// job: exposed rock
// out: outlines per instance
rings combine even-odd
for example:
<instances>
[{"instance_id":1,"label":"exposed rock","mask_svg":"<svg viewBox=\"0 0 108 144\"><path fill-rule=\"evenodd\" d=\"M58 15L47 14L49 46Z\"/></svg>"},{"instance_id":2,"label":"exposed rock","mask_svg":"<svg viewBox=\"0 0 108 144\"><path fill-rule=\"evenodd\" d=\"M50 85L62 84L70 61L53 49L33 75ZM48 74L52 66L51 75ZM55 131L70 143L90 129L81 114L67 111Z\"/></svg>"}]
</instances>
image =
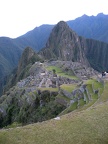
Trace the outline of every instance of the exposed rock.
<instances>
[{"instance_id":1,"label":"exposed rock","mask_svg":"<svg viewBox=\"0 0 108 144\"><path fill-rule=\"evenodd\" d=\"M56 120L60 120L60 117L55 117L57 118L53 118Z\"/></svg>"},{"instance_id":2,"label":"exposed rock","mask_svg":"<svg viewBox=\"0 0 108 144\"><path fill-rule=\"evenodd\" d=\"M85 56L84 51L84 47L82 47L79 37L75 32L71 30L67 24L63 21L62 21L58 23L53 29L48 40L45 48L40 51L40 54L47 59L51 59L52 58L57 60L57 59L66 61L81 62L83 64L89 65L89 64Z\"/></svg>"},{"instance_id":3,"label":"exposed rock","mask_svg":"<svg viewBox=\"0 0 108 144\"><path fill-rule=\"evenodd\" d=\"M69 98L69 99L73 99L73 95L65 90L62 90L61 88L60 93L60 94L65 96Z\"/></svg>"}]
</instances>

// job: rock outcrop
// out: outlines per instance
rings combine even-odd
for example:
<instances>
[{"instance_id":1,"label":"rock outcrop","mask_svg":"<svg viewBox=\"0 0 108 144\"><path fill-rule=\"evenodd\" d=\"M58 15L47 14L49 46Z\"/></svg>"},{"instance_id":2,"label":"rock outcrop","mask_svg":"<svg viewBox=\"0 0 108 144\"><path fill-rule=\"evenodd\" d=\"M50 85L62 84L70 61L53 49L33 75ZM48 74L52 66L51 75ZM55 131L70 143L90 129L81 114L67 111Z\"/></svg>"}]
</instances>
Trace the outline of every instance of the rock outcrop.
<instances>
[{"instance_id":1,"label":"rock outcrop","mask_svg":"<svg viewBox=\"0 0 108 144\"><path fill-rule=\"evenodd\" d=\"M46 44L46 47L40 51L40 54L46 59L55 59L67 61L80 62L83 64L89 65L89 64L85 56L85 55L84 51L85 52L84 48L81 44L79 37L75 32L71 30L67 24L63 21L60 22L54 27Z\"/></svg>"},{"instance_id":2,"label":"rock outcrop","mask_svg":"<svg viewBox=\"0 0 108 144\"><path fill-rule=\"evenodd\" d=\"M66 61L79 62L86 65L86 66L90 66L99 71L107 71L108 69L108 63L107 65L108 58L107 54L108 48L108 44L106 43L91 39L86 39L82 37L77 35L74 31L70 29L68 25L63 21L61 21L54 27L46 44L46 47L41 50L40 53L45 59L61 60Z\"/></svg>"}]
</instances>

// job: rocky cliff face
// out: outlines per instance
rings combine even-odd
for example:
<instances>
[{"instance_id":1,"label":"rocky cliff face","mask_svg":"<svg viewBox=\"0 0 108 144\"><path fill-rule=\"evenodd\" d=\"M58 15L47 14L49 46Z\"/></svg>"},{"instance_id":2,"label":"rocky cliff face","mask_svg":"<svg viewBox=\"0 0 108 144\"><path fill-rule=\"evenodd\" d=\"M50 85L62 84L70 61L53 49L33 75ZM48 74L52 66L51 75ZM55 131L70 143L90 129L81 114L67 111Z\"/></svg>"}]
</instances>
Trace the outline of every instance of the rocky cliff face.
<instances>
[{"instance_id":1,"label":"rocky cliff face","mask_svg":"<svg viewBox=\"0 0 108 144\"><path fill-rule=\"evenodd\" d=\"M98 41L89 39L86 40L87 46L87 51L86 58L87 56L89 63L90 61L91 66L101 72L102 71L108 71L108 44L103 42Z\"/></svg>"},{"instance_id":2,"label":"rocky cliff face","mask_svg":"<svg viewBox=\"0 0 108 144\"><path fill-rule=\"evenodd\" d=\"M85 51L85 55L91 66L92 67L97 70L101 72L103 71L107 71L108 69L108 63L107 65L108 59L108 55L107 57L108 51L108 44L106 43L91 39L86 39L82 37L80 37L80 41L82 45L83 46Z\"/></svg>"},{"instance_id":3,"label":"rocky cliff face","mask_svg":"<svg viewBox=\"0 0 108 144\"><path fill-rule=\"evenodd\" d=\"M67 24L63 21L62 21L58 23L53 29L44 49L42 49L40 53L40 54L45 57L43 58L50 59L56 59L60 60L81 62L82 63L88 65L88 63L84 53L84 48L81 44L79 37L75 32L71 30Z\"/></svg>"},{"instance_id":4,"label":"rocky cliff face","mask_svg":"<svg viewBox=\"0 0 108 144\"><path fill-rule=\"evenodd\" d=\"M34 51L32 48L28 47L26 48L25 48L24 52L23 52L18 64L17 73L16 72L18 78L21 74L22 76L22 73L26 73L26 71L27 73L26 68L29 67L37 61L42 61L42 57L41 59L40 56L35 52ZM24 78L23 75L22 78Z\"/></svg>"},{"instance_id":5,"label":"rocky cliff face","mask_svg":"<svg viewBox=\"0 0 108 144\"><path fill-rule=\"evenodd\" d=\"M84 15L78 18L77 18L74 20L67 21L67 23L77 34L86 38L93 39L101 41L108 43L108 15L102 14L104 13L100 13L96 16L88 16L84 14Z\"/></svg>"},{"instance_id":6,"label":"rocky cliff face","mask_svg":"<svg viewBox=\"0 0 108 144\"><path fill-rule=\"evenodd\" d=\"M32 65L33 64L37 61L41 61L41 62L43 61L41 57L40 59L40 56L35 52L34 51L32 48L28 47L23 51L23 52L18 64L18 67L16 69L12 74L10 78L5 87L5 88L4 92L5 91L16 84L17 82L26 77L30 74L29 71L29 70Z\"/></svg>"},{"instance_id":7,"label":"rocky cliff face","mask_svg":"<svg viewBox=\"0 0 108 144\"><path fill-rule=\"evenodd\" d=\"M25 67L25 65L26 67L32 57L36 54L35 53L32 48L28 47L24 50L24 51L21 57L19 62L18 67L17 73L21 72L23 68L24 70Z\"/></svg>"},{"instance_id":8,"label":"rocky cliff face","mask_svg":"<svg viewBox=\"0 0 108 144\"><path fill-rule=\"evenodd\" d=\"M107 71L108 69L108 64L107 66L108 58L107 54L108 48L108 44L106 43L91 39L86 39L77 35L74 31L71 30L65 22L61 21L54 27L50 36L46 44L46 47L40 51L40 54L46 59L51 59L68 61L77 62L81 62L81 63L86 65L89 66L89 64L95 69L99 71Z\"/></svg>"}]
</instances>

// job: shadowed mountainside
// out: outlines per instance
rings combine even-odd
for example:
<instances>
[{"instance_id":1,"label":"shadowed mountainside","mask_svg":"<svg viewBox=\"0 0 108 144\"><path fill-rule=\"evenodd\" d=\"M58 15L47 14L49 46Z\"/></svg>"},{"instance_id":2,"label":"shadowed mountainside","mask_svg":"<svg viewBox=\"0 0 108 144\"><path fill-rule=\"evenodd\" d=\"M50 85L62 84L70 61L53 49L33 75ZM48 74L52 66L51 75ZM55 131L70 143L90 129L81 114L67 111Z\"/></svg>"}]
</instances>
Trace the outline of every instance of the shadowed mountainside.
<instances>
[{"instance_id":1,"label":"shadowed mountainside","mask_svg":"<svg viewBox=\"0 0 108 144\"><path fill-rule=\"evenodd\" d=\"M48 44L47 40L48 40L50 34L54 26L55 25L42 25L42 26L34 28L34 29L23 35L17 38L13 39L5 37L0 37L0 85L2 88L4 84L4 77L6 76L17 66L19 58L20 58L21 54L25 47L31 47L36 51L38 52L40 50L44 47L45 47L46 42ZM71 28L80 35L88 38L92 38L106 42L108 41L108 30L107 32L108 26L108 16L101 13L96 16L91 16L83 15L83 16L71 21L68 21L67 23L70 27ZM88 59L91 66L99 71L103 71L108 69L107 65L107 44L103 43L95 44L99 42L95 41L95 43L91 40L87 40L86 43L87 47L89 47L89 49L87 51L86 56ZM78 48L75 50L79 50ZM77 47L79 45L78 43ZM77 56L73 57L76 58L76 57ZM102 53L102 57L101 55Z\"/></svg>"},{"instance_id":2,"label":"shadowed mountainside","mask_svg":"<svg viewBox=\"0 0 108 144\"><path fill-rule=\"evenodd\" d=\"M54 26L55 25L42 25L39 27L37 27L25 34L17 38L13 39L5 37L0 37L0 76L2 77L8 74L9 74L10 71L17 66L19 58L24 48L28 47L28 46L33 48L36 51L38 51L44 47ZM108 15L105 15L101 13L96 16L91 16L83 15L83 16L67 22L67 23L77 34L85 37L88 38L96 39L101 41L108 42Z\"/></svg>"},{"instance_id":3,"label":"shadowed mountainside","mask_svg":"<svg viewBox=\"0 0 108 144\"><path fill-rule=\"evenodd\" d=\"M46 59L50 59L70 61L75 61L80 62L84 64L89 65L88 62L89 62L91 66L95 69L99 71L106 70L108 69L108 63L107 65L108 58L107 54L108 55L107 51L108 49L108 44L106 43L91 39L86 39L82 37L77 35L74 31L72 31L66 23L66 22L61 21L54 27L46 44L46 47L42 49L39 53Z\"/></svg>"},{"instance_id":4,"label":"shadowed mountainside","mask_svg":"<svg viewBox=\"0 0 108 144\"><path fill-rule=\"evenodd\" d=\"M90 16L84 15L78 18L77 18L74 20L67 21L67 23L70 27L71 28L79 35L84 37L87 38L95 39L101 41L108 43L108 15L104 15L103 13L100 13L96 16Z\"/></svg>"},{"instance_id":5,"label":"shadowed mountainside","mask_svg":"<svg viewBox=\"0 0 108 144\"><path fill-rule=\"evenodd\" d=\"M71 30L67 24L63 21L60 22L54 27L46 44L46 47L39 52L45 59L57 59L67 61L74 61L83 63L81 64L86 64L86 65L88 64L85 56L84 51L85 51L83 46L82 46L80 42L79 37L75 32Z\"/></svg>"}]
</instances>

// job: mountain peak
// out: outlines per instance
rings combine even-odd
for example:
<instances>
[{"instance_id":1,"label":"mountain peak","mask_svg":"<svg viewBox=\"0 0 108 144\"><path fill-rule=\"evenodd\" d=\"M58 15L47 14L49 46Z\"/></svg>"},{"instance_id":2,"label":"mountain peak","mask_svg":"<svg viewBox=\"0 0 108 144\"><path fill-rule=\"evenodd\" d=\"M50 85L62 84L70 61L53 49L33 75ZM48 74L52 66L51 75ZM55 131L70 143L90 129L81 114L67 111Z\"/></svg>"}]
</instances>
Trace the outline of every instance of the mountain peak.
<instances>
[{"instance_id":1,"label":"mountain peak","mask_svg":"<svg viewBox=\"0 0 108 144\"><path fill-rule=\"evenodd\" d=\"M67 26L67 23L65 21L62 21L58 22L56 26Z\"/></svg>"},{"instance_id":2,"label":"mountain peak","mask_svg":"<svg viewBox=\"0 0 108 144\"><path fill-rule=\"evenodd\" d=\"M63 31L68 29L69 31L70 29L66 22L64 21L60 21L60 23L59 21L53 29L52 32L57 33L59 33L60 31L64 32Z\"/></svg>"},{"instance_id":3,"label":"mountain peak","mask_svg":"<svg viewBox=\"0 0 108 144\"><path fill-rule=\"evenodd\" d=\"M85 14L81 17L87 17L89 16Z\"/></svg>"},{"instance_id":4,"label":"mountain peak","mask_svg":"<svg viewBox=\"0 0 108 144\"><path fill-rule=\"evenodd\" d=\"M96 15L98 16L104 16L104 14L103 13L99 13L99 14Z\"/></svg>"},{"instance_id":5,"label":"mountain peak","mask_svg":"<svg viewBox=\"0 0 108 144\"><path fill-rule=\"evenodd\" d=\"M40 57L32 48L29 47L25 48L25 50L23 52L18 65L18 73L22 72L20 71L22 70L29 64L31 63L32 64L36 62L37 61L43 61L41 57L40 59Z\"/></svg>"},{"instance_id":6,"label":"mountain peak","mask_svg":"<svg viewBox=\"0 0 108 144\"><path fill-rule=\"evenodd\" d=\"M80 39L78 35L73 31L69 27L66 22L62 21L60 21L53 29L48 40L45 48L40 52L44 57L44 58L49 59L56 59L68 61L75 61L79 62L86 63L86 59L83 53L82 46L80 42Z\"/></svg>"}]
</instances>

